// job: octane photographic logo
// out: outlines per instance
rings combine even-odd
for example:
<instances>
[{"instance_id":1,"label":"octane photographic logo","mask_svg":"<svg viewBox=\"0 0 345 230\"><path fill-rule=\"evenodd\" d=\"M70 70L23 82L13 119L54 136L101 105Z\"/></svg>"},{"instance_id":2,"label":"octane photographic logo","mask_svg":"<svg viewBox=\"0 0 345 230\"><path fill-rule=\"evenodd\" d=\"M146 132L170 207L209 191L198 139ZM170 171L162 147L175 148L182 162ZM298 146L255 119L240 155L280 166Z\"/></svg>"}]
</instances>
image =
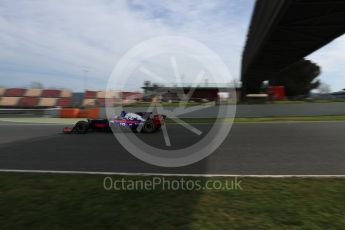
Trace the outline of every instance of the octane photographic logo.
<instances>
[{"instance_id":1,"label":"octane photographic logo","mask_svg":"<svg viewBox=\"0 0 345 230\"><path fill-rule=\"evenodd\" d=\"M151 104L145 108L136 107L131 108L122 104L114 106L113 102L106 100L106 113L109 120L123 111L131 109L132 111L139 110L165 115L170 122L162 124L161 131L153 134L136 134L124 129L112 126L114 136L126 150L139 159L153 165L165 167L178 167L192 164L205 158L215 151L227 137L231 129L236 110L236 96L235 87L227 87L228 103L220 105L213 101L201 104L190 103L195 92L203 86L221 82L231 82L232 78L228 69L220 57L205 45L192 39L178 36L162 36L147 40L138 44L128 51L118 62L112 72L107 85L107 91L116 90L123 92L128 92L133 83L141 86L145 80L157 83L156 88L167 89L175 88L178 99L177 106L173 107L161 105L161 99L167 94L171 94L170 90L162 91L146 92L144 96L148 97L152 96ZM192 139L197 137L197 141L177 148L175 138L179 135L177 130L188 133L185 139ZM200 125L200 119L205 117L213 122L207 125ZM156 145L152 143L152 139L162 140L162 145ZM224 91L224 84L215 84L219 91ZM188 86L188 92L184 86L187 81L191 82ZM192 74L192 81L187 79ZM208 126L206 131L202 126Z\"/></svg>"}]
</instances>

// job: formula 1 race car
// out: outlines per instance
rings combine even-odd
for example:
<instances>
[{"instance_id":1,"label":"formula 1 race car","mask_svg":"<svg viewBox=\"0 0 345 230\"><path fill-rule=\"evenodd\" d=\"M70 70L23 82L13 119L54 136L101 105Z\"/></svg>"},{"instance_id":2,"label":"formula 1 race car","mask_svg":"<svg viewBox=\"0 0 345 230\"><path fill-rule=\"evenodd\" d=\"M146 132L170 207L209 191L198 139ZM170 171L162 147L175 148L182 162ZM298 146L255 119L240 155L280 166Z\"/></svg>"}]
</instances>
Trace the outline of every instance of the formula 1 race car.
<instances>
[{"instance_id":1,"label":"formula 1 race car","mask_svg":"<svg viewBox=\"0 0 345 230\"><path fill-rule=\"evenodd\" d=\"M166 117L165 115L154 114L151 112L141 112L131 113L122 111L120 115L115 117L115 118L110 120L106 119L87 119L87 121L82 120L77 122L73 127L65 127L63 130L64 133L69 134L73 133L80 134L84 134L90 131L112 132L111 126L123 127L127 127L135 133L141 132L148 133L152 133L160 129L162 124L164 124Z\"/></svg>"}]
</instances>

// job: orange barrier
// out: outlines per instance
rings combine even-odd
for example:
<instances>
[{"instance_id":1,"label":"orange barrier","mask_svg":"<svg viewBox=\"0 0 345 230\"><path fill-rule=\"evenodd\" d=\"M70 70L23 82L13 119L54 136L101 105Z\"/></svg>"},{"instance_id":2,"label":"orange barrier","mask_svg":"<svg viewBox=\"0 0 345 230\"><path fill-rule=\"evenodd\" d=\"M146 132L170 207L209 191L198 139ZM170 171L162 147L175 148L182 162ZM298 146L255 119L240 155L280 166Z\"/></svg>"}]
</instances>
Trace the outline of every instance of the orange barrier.
<instances>
[{"instance_id":1,"label":"orange barrier","mask_svg":"<svg viewBox=\"0 0 345 230\"><path fill-rule=\"evenodd\" d=\"M61 110L60 108L60 112L59 116L62 118L77 118L80 112L80 109L74 108L62 108Z\"/></svg>"},{"instance_id":2,"label":"orange barrier","mask_svg":"<svg viewBox=\"0 0 345 230\"><path fill-rule=\"evenodd\" d=\"M62 118L85 118L98 119L100 115L100 109L98 108L83 109L73 108L63 108L59 110L61 111L60 112L59 116Z\"/></svg>"},{"instance_id":3,"label":"orange barrier","mask_svg":"<svg viewBox=\"0 0 345 230\"><path fill-rule=\"evenodd\" d=\"M80 110L80 112L78 116L78 117L83 118L87 118L98 119L100 114L100 109L98 108L89 108L91 109L86 109Z\"/></svg>"}]
</instances>

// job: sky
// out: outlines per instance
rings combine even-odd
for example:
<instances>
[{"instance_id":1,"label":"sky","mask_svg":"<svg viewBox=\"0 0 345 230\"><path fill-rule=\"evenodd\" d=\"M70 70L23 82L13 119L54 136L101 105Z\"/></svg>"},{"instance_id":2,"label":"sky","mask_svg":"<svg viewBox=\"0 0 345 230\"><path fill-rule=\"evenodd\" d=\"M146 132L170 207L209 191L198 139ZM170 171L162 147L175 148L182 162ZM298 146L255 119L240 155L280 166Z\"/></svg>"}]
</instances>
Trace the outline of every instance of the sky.
<instances>
[{"instance_id":1,"label":"sky","mask_svg":"<svg viewBox=\"0 0 345 230\"><path fill-rule=\"evenodd\" d=\"M105 89L113 69L126 52L143 41L160 36L182 36L199 41L216 53L223 61L230 71L232 78L240 79L240 62L252 11L254 6L254 0L191 0L187 1L155 0L54 0L0 0L0 86L11 87L27 87L33 82L41 82L45 87L68 88L78 92L85 89L100 90ZM345 88L345 82L343 78L345 67L342 63L345 57L345 38L341 37L308 57L322 66L322 73L320 79L330 85L332 90L337 90ZM138 78L133 87L138 88L142 86L143 80Z\"/></svg>"}]
</instances>

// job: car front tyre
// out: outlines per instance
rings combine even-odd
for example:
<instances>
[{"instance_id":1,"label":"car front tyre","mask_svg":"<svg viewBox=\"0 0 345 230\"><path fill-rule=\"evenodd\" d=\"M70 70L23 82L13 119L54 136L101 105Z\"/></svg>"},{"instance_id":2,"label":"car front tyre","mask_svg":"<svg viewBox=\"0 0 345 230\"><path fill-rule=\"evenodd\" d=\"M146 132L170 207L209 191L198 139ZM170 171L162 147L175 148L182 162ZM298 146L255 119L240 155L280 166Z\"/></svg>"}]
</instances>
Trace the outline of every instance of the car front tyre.
<instances>
[{"instance_id":1,"label":"car front tyre","mask_svg":"<svg viewBox=\"0 0 345 230\"><path fill-rule=\"evenodd\" d=\"M149 120L145 122L143 128L143 132L148 133L152 133L157 130L156 129L156 128L154 124L151 120Z\"/></svg>"},{"instance_id":2,"label":"car front tyre","mask_svg":"<svg viewBox=\"0 0 345 230\"><path fill-rule=\"evenodd\" d=\"M75 126L74 129L77 134L84 134L88 132L89 127L89 123L85 121L78 121Z\"/></svg>"}]
</instances>

